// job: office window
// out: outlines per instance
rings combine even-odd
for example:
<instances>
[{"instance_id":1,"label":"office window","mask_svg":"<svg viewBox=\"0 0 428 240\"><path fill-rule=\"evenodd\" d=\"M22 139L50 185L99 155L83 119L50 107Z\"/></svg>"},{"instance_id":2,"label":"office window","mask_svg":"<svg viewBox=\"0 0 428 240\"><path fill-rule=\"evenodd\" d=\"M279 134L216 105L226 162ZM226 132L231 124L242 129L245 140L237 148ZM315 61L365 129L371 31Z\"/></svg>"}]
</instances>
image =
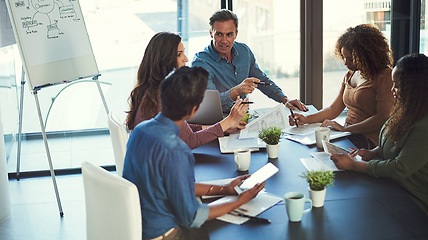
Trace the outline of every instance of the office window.
<instances>
[{"instance_id":1,"label":"office window","mask_svg":"<svg viewBox=\"0 0 428 240\"><path fill-rule=\"evenodd\" d=\"M283 91L291 99L299 98L300 38L300 13L299 9L300 5L299 1L265 0L233 0L233 10L237 14L239 19L238 36L236 41L246 43L254 53L257 62L261 70L265 72ZM276 106L277 103L264 95L261 91L256 90L249 97L256 103L251 106L254 109Z\"/></svg>"},{"instance_id":2,"label":"office window","mask_svg":"<svg viewBox=\"0 0 428 240\"><path fill-rule=\"evenodd\" d=\"M420 32L420 52L425 54L428 55L428 33L426 20L428 17L428 11L427 7L426 0L421 0L421 13Z\"/></svg>"},{"instance_id":3,"label":"office window","mask_svg":"<svg viewBox=\"0 0 428 240\"><path fill-rule=\"evenodd\" d=\"M180 32L190 63L195 53L203 49L210 42L208 19L215 10L220 8L220 0L133 0L115 1L85 0L80 3L93 50L101 76L99 80L110 111L115 111L124 122L128 108L128 97L136 82L136 74L147 44L154 34L161 31ZM50 87L40 90L38 94L41 106L42 116L47 131L50 151L55 169L80 168L82 161L88 160L101 165L113 165L114 163L107 123L107 115L101 100L97 87L90 78L82 82L77 82ZM3 122L8 141L7 144L8 172L16 172L16 136L18 132L18 109L20 93L21 67L20 57L16 45L0 49L0 96ZM45 150L41 138L41 131L34 99L26 85L24 91L23 133L24 135L22 152L27 152L28 148L32 148L30 155L21 154L21 172L48 169ZM87 137L86 141L75 141L70 135ZM63 140L61 144L55 143L54 138ZM36 144L29 140L35 138L39 139Z\"/></svg>"},{"instance_id":4,"label":"office window","mask_svg":"<svg viewBox=\"0 0 428 240\"><path fill-rule=\"evenodd\" d=\"M359 0L350 1L334 0L324 0L323 26L324 30L323 43L324 62L323 85L323 107L329 106L335 99L339 92L343 78L347 71L341 59L338 59L334 54L335 43L339 36L349 27L354 27L359 24L368 23L376 25L383 33L388 40L390 39L391 20L390 17L391 1L371 0L373 1Z\"/></svg>"}]
</instances>

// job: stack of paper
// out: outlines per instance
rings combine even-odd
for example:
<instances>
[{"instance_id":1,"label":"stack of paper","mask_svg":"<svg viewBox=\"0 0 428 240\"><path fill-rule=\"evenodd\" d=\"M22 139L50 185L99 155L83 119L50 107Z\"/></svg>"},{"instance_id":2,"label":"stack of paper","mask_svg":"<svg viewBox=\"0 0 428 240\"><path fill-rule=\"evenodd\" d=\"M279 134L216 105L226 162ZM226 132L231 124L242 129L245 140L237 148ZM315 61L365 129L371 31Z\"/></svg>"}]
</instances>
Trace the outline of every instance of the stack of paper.
<instances>
[{"instance_id":1,"label":"stack of paper","mask_svg":"<svg viewBox=\"0 0 428 240\"><path fill-rule=\"evenodd\" d=\"M295 141L301 143L305 145L312 145L316 143L315 134L315 129L321 125L321 123L313 123L311 124L307 124L297 127L293 126L295 127L290 128L285 131L288 135L284 137L286 138L293 141ZM349 132L342 132L331 129L330 132L330 140L335 139L346 136L352 134Z\"/></svg>"},{"instance_id":2,"label":"stack of paper","mask_svg":"<svg viewBox=\"0 0 428 240\"><path fill-rule=\"evenodd\" d=\"M243 213L250 216L256 216L274 205L282 200L282 198L265 192L260 192L256 197L249 202L241 206L238 210ZM249 220L249 218L237 216L229 214L224 215L217 218L218 219L227 222L235 224L242 224ZM213 202L207 205L212 206L229 202L235 201L238 197L237 195L233 196L226 196Z\"/></svg>"}]
</instances>

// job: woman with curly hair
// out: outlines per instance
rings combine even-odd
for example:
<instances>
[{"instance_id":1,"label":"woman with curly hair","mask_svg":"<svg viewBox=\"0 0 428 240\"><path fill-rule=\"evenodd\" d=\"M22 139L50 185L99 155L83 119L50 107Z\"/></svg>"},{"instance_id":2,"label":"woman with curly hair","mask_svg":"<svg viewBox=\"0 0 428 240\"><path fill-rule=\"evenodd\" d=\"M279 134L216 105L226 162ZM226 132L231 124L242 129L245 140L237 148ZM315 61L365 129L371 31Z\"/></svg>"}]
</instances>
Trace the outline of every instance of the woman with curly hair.
<instances>
[{"instance_id":1,"label":"woman with curly hair","mask_svg":"<svg viewBox=\"0 0 428 240\"><path fill-rule=\"evenodd\" d=\"M342 82L342 86L337 97L331 105L314 114L306 116L295 114L295 118L299 124L322 122L322 126L329 126L340 131L353 133L349 138L357 147L373 148L378 145L378 138L379 132L382 126L388 118L393 104L393 97L390 90L392 86L391 73L393 64L392 53L389 47L387 40L379 30L374 26L367 24L362 24L355 27L348 28L345 33L340 36L336 43L335 54L342 59L348 70ZM347 115L344 126L333 120L341 114L345 107L348 108ZM294 119L290 117L290 125L294 126Z\"/></svg>"},{"instance_id":2,"label":"woman with curly hair","mask_svg":"<svg viewBox=\"0 0 428 240\"><path fill-rule=\"evenodd\" d=\"M183 67L188 60L184 52L184 46L179 35L168 32L159 32L152 37L147 46L137 74L137 84L130 94L129 101L130 109L127 116L126 123L128 129L132 131L140 122L153 118L161 111L159 86L164 79L173 69ZM241 104L242 100L238 99L236 103L227 117L221 121L204 129L199 125L189 124L185 121L180 128L179 137L192 149L197 147L224 135L225 131L245 128L242 121L240 121L248 109L248 104Z\"/></svg>"},{"instance_id":3,"label":"woman with curly hair","mask_svg":"<svg viewBox=\"0 0 428 240\"><path fill-rule=\"evenodd\" d=\"M424 212L428 214L428 156L425 149L428 145L428 102L425 98L428 88L428 57L423 54L408 54L400 59L392 72L393 86L392 90L395 100L391 116L381 129L379 140L379 146L374 149L370 150L363 149L355 150L349 155L344 155L332 154L331 158L337 167L344 170L351 170L368 174L375 177L385 177L393 179L409 192L411 196ZM364 161L354 161L353 159L356 155L360 155Z\"/></svg>"}]
</instances>

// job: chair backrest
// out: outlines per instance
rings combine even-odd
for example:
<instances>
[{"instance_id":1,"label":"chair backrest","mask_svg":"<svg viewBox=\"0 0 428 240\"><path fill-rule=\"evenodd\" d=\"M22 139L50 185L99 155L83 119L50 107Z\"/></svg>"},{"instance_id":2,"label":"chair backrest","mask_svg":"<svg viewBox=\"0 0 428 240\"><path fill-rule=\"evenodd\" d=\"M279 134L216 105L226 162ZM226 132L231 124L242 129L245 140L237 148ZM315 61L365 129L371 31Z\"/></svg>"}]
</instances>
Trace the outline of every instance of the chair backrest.
<instances>
[{"instance_id":1,"label":"chair backrest","mask_svg":"<svg viewBox=\"0 0 428 240\"><path fill-rule=\"evenodd\" d=\"M123 178L118 176L88 162L82 163L82 170L86 208L86 220L87 240L121 240L125 239L130 240L142 240L142 223L140 201L137 187L131 182Z\"/></svg>"},{"instance_id":2,"label":"chair backrest","mask_svg":"<svg viewBox=\"0 0 428 240\"><path fill-rule=\"evenodd\" d=\"M126 152L126 148L127 142L129 137L126 129L124 124L122 123L121 122L118 116L112 112L109 112L108 117L108 124L112 143L114 155L115 159L116 169L118 176L122 176L122 174L124 162Z\"/></svg>"}]
</instances>

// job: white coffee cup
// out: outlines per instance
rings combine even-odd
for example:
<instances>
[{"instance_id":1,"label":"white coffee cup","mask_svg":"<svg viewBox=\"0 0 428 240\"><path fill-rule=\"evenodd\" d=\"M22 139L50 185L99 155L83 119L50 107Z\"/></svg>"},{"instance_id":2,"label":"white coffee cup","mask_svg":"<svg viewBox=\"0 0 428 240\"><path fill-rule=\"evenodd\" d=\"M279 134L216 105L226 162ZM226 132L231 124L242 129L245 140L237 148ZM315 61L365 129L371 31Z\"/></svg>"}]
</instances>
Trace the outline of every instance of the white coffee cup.
<instances>
[{"instance_id":1,"label":"white coffee cup","mask_svg":"<svg viewBox=\"0 0 428 240\"><path fill-rule=\"evenodd\" d=\"M289 192L284 195L287 214L291 222L297 222L301 221L303 213L308 213L312 208L312 203L311 199L307 198L305 198L304 194L299 192ZM305 202L309 202L310 203L310 207L306 209L304 209Z\"/></svg>"},{"instance_id":2,"label":"white coffee cup","mask_svg":"<svg viewBox=\"0 0 428 240\"><path fill-rule=\"evenodd\" d=\"M319 127L315 129L315 133L316 145L317 147L322 149L323 148L322 141L330 141L330 129L326 127Z\"/></svg>"},{"instance_id":3,"label":"white coffee cup","mask_svg":"<svg viewBox=\"0 0 428 240\"><path fill-rule=\"evenodd\" d=\"M238 171L248 171L250 165L251 159L251 150L249 149L240 149L234 151L234 159L236 167Z\"/></svg>"}]
</instances>

